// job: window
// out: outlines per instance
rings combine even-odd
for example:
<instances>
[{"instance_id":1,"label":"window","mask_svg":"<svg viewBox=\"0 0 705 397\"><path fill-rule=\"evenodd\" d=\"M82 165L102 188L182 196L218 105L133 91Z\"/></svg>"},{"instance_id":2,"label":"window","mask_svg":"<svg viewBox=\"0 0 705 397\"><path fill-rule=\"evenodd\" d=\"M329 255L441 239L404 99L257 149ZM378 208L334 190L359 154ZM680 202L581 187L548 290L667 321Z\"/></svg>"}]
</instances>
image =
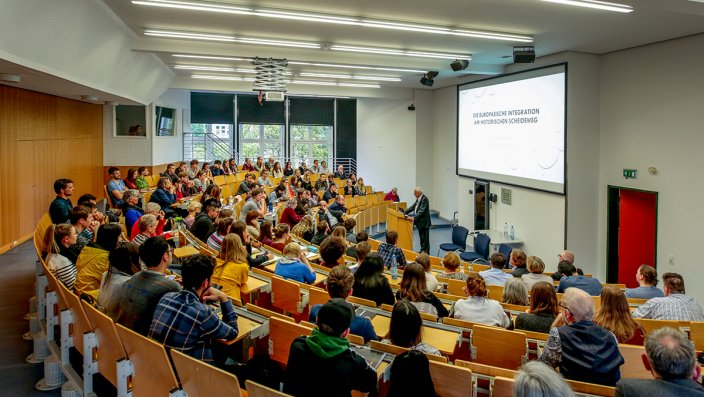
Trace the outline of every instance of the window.
<instances>
[{"instance_id":1,"label":"window","mask_svg":"<svg viewBox=\"0 0 705 397\"><path fill-rule=\"evenodd\" d=\"M184 134L184 148L185 158L199 159L199 160L211 162L217 159L223 160L232 157L232 145L233 125L229 124L191 124L191 134Z\"/></svg>"},{"instance_id":2,"label":"window","mask_svg":"<svg viewBox=\"0 0 705 397\"><path fill-rule=\"evenodd\" d=\"M314 159L325 160L330 163L329 157L332 157L332 126L310 125L290 125L290 158L298 163L304 161L308 164L312 164Z\"/></svg>"},{"instance_id":3,"label":"window","mask_svg":"<svg viewBox=\"0 0 705 397\"><path fill-rule=\"evenodd\" d=\"M272 157L277 158L284 157L283 145L284 131L284 125L275 124L271 125L263 124L239 124L239 152L241 156L249 158L255 158L259 156L266 158Z\"/></svg>"}]
</instances>

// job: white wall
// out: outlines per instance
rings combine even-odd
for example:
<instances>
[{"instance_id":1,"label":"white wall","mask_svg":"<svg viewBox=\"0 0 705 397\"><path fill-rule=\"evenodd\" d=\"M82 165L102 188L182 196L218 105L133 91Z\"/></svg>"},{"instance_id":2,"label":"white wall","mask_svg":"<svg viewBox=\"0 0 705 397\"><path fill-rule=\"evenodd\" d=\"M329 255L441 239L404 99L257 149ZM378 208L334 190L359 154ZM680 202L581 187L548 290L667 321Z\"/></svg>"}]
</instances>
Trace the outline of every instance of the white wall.
<instances>
[{"instance_id":1,"label":"white wall","mask_svg":"<svg viewBox=\"0 0 705 397\"><path fill-rule=\"evenodd\" d=\"M703 35L697 35L613 53L601 56L600 112L600 154L599 225L598 232L600 267L604 268L606 259L607 184L658 192L657 247L657 267L659 274L666 272L677 272L684 275L687 293L703 302L703 105ZM634 180L625 180L622 176L622 168L638 169L638 177ZM670 254L675 255L675 265L670 267L666 261ZM650 175L647 170L652 166L658 169L657 175Z\"/></svg>"},{"instance_id":2,"label":"white wall","mask_svg":"<svg viewBox=\"0 0 705 397\"><path fill-rule=\"evenodd\" d=\"M103 166L109 166L132 165L153 165L152 157L153 133L153 128L149 128L154 117L145 116L146 121L146 125L143 127L146 133L146 137L115 136L115 106L103 105Z\"/></svg>"},{"instance_id":3,"label":"white wall","mask_svg":"<svg viewBox=\"0 0 705 397\"><path fill-rule=\"evenodd\" d=\"M460 189L456 172L456 156L455 149L456 135L457 91L456 86L433 90L433 143L432 147L433 159L432 177L433 181L433 191L432 195L434 199L431 203L431 207L439 211L441 218L452 219L454 212L459 211L461 206L465 205L467 199L471 207L472 199L467 193L467 189Z\"/></svg>"},{"instance_id":4,"label":"white wall","mask_svg":"<svg viewBox=\"0 0 705 397\"><path fill-rule=\"evenodd\" d=\"M358 172L365 179L366 183L377 189L387 191L393 187L397 187L401 200L409 202L413 199L413 189L416 183L416 113L407 109L412 100L395 100L360 98L357 102L357 150Z\"/></svg>"},{"instance_id":5,"label":"white wall","mask_svg":"<svg viewBox=\"0 0 705 397\"><path fill-rule=\"evenodd\" d=\"M171 137L158 137L154 136L155 123L153 116L150 125L150 130L154 140L152 151L153 164L157 165L181 161L183 160L183 130L190 130L190 111L190 91L186 90L182 90L170 89L159 98L150 107L154 116L154 106L161 106L175 109L175 136Z\"/></svg>"},{"instance_id":6,"label":"white wall","mask_svg":"<svg viewBox=\"0 0 705 397\"><path fill-rule=\"evenodd\" d=\"M416 122L416 185L421 186L431 203L431 208L435 208L434 202L436 198L433 194L433 129L433 95L431 90L414 90L414 98Z\"/></svg>"}]
</instances>

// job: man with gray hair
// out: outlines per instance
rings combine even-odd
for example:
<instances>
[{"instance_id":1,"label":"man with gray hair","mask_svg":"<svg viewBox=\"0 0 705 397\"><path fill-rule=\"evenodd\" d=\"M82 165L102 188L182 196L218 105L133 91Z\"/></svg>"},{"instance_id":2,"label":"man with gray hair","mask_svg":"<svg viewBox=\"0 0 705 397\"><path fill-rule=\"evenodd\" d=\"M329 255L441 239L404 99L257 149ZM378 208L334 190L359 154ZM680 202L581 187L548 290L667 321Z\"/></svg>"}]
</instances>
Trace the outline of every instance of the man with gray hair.
<instances>
[{"instance_id":1,"label":"man with gray hair","mask_svg":"<svg viewBox=\"0 0 705 397\"><path fill-rule=\"evenodd\" d=\"M619 367L625 362L619 351L617 338L609 331L593 323L592 319L594 314L594 302L591 296L584 291L577 288L568 288L559 304L561 310L553 324L544 349L539 359L553 368L559 367L561 373L565 378L583 382L614 386L620 377Z\"/></svg>"},{"instance_id":2,"label":"man with gray hair","mask_svg":"<svg viewBox=\"0 0 705 397\"><path fill-rule=\"evenodd\" d=\"M679 396L703 396L703 387L694 380L700 377L700 366L696 364L696 353L692 343L682 331L667 327L664 327L650 333L645 341L645 353L642 353L642 358L645 368L652 373L653 379L622 379L616 384L615 396L632 396L655 395L660 397Z\"/></svg>"},{"instance_id":3,"label":"man with gray hair","mask_svg":"<svg viewBox=\"0 0 705 397\"><path fill-rule=\"evenodd\" d=\"M430 253L430 249L429 232L431 224L429 202L428 198L424 195L421 187L417 186L414 190L414 195L416 199L415 203L405 211L406 218L413 220L419 234L420 242L420 252Z\"/></svg>"},{"instance_id":4,"label":"man with gray hair","mask_svg":"<svg viewBox=\"0 0 705 397\"><path fill-rule=\"evenodd\" d=\"M669 272L662 275L664 284L663 288L665 296L650 299L645 303L638 307L632 314L633 317L640 318L662 320L692 321L702 322L704 318L703 309L695 298L685 295L685 287L683 278L680 274Z\"/></svg>"},{"instance_id":5,"label":"man with gray hair","mask_svg":"<svg viewBox=\"0 0 705 397\"><path fill-rule=\"evenodd\" d=\"M522 366L517 373L515 377L514 388L514 396L519 397L574 397L573 391L560 374L540 361L530 361Z\"/></svg>"}]
</instances>

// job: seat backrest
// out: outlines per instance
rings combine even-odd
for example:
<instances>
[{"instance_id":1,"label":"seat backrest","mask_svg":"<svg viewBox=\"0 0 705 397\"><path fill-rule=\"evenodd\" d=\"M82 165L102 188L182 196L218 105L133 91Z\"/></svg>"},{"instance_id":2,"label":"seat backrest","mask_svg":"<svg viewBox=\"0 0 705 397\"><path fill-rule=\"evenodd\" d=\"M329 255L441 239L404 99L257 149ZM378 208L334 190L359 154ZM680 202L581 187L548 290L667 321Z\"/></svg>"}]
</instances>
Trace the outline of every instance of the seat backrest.
<instances>
[{"instance_id":1,"label":"seat backrest","mask_svg":"<svg viewBox=\"0 0 705 397\"><path fill-rule=\"evenodd\" d=\"M63 284L59 283L59 288L63 289L62 293L70 310L71 310L73 317L73 325L71 328L71 334L73 338L74 346L78 351L79 353L84 354L83 334L91 331L92 327L86 315L79 298L76 294L66 288Z\"/></svg>"},{"instance_id":2,"label":"seat backrest","mask_svg":"<svg viewBox=\"0 0 705 397\"><path fill-rule=\"evenodd\" d=\"M466 294L463 289L467 284L465 281L460 280L441 277L437 277L438 282L447 284L447 294L462 296Z\"/></svg>"},{"instance_id":3,"label":"seat backrest","mask_svg":"<svg viewBox=\"0 0 705 397\"><path fill-rule=\"evenodd\" d=\"M128 357L134 368L134 374L132 378L132 397L166 396L173 389L178 388L178 383L164 346L117 323L116 330Z\"/></svg>"},{"instance_id":4,"label":"seat backrest","mask_svg":"<svg viewBox=\"0 0 705 397\"><path fill-rule=\"evenodd\" d=\"M487 270L491 267L488 265L486 265L473 263L472 265L471 263L472 269L472 271L476 272L480 272L486 270Z\"/></svg>"},{"instance_id":5,"label":"seat backrest","mask_svg":"<svg viewBox=\"0 0 705 397\"><path fill-rule=\"evenodd\" d=\"M245 307L249 312L255 313L268 318L276 317L284 321L294 322L296 321L292 318L276 312L254 305L250 303L246 303Z\"/></svg>"},{"instance_id":6,"label":"seat backrest","mask_svg":"<svg viewBox=\"0 0 705 397\"><path fill-rule=\"evenodd\" d=\"M487 285L488 297L490 299L495 300L499 302L502 302L502 297L504 288L503 286L493 285Z\"/></svg>"},{"instance_id":7,"label":"seat backrest","mask_svg":"<svg viewBox=\"0 0 705 397\"><path fill-rule=\"evenodd\" d=\"M621 378L653 379L651 372L646 370L643 364L642 355L646 350L642 347L631 345L619 344L619 350L625 362L620 368Z\"/></svg>"},{"instance_id":8,"label":"seat backrest","mask_svg":"<svg viewBox=\"0 0 705 397\"><path fill-rule=\"evenodd\" d=\"M228 396L238 397L242 395L240 389L237 377L202 361L175 350L171 350L170 353L183 390L187 393L189 397L210 397L220 395L226 390Z\"/></svg>"},{"instance_id":9,"label":"seat backrest","mask_svg":"<svg viewBox=\"0 0 705 397\"><path fill-rule=\"evenodd\" d=\"M512 250L512 246L503 243L499 245L498 250L499 253L503 254L506 260L505 261L505 266L506 268L509 264L510 256Z\"/></svg>"},{"instance_id":10,"label":"seat backrest","mask_svg":"<svg viewBox=\"0 0 705 397\"><path fill-rule=\"evenodd\" d=\"M250 380L246 380L246 387L247 393L249 397L285 397L290 395L265 386L254 382Z\"/></svg>"},{"instance_id":11,"label":"seat backrest","mask_svg":"<svg viewBox=\"0 0 705 397\"><path fill-rule=\"evenodd\" d=\"M314 287L309 287L309 303L311 307L317 304L325 304L330 298L328 292L320 288Z\"/></svg>"},{"instance_id":12,"label":"seat backrest","mask_svg":"<svg viewBox=\"0 0 705 397\"><path fill-rule=\"evenodd\" d=\"M299 287L296 283L289 281L277 276L272 276L272 304L274 307L289 313L298 313L299 309L299 305L301 302L301 296Z\"/></svg>"},{"instance_id":13,"label":"seat backrest","mask_svg":"<svg viewBox=\"0 0 705 397\"><path fill-rule=\"evenodd\" d=\"M468 229L462 226L454 226L452 233L452 243L461 246L465 250L467 237L469 233Z\"/></svg>"},{"instance_id":14,"label":"seat backrest","mask_svg":"<svg viewBox=\"0 0 705 397\"><path fill-rule=\"evenodd\" d=\"M670 327L678 330L680 326L680 321L660 320L646 319L638 318L634 318L638 323L644 327L644 336L646 336L653 331L663 327Z\"/></svg>"},{"instance_id":15,"label":"seat backrest","mask_svg":"<svg viewBox=\"0 0 705 397\"><path fill-rule=\"evenodd\" d=\"M159 176L150 175L146 177L145 178L148 183L148 186L151 187L155 187L160 179Z\"/></svg>"},{"instance_id":16,"label":"seat backrest","mask_svg":"<svg viewBox=\"0 0 705 397\"><path fill-rule=\"evenodd\" d=\"M380 241L373 239L368 239L368 243L370 244L371 248L373 251L377 251L379 249Z\"/></svg>"},{"instance_id":17,"label":"seat backrest","mask_svg":"<svg viewBox=\"0 0 705 397\"><path fill-rule=\"evenodd\" d=\"M311 334L311 329L293 322L289 322L276 317L271 317L269 321L269 352L270 356L273 360L285 365L287 364L291 345L295 338L303 335L307 336Z\"/></svg>"},{"instance_id":18,"label":"seat backrest","mask_svg":"<svg viewBox=\"0 0 705 397\"><path fill-rule=\"evenodd\" d=\"M444 362L430 361L429 368L436 392L439 396L446 397L466 397L470 395L473 388L472 372L466 368L445 363Z\"/></svg>"},{"instance_id":19,"label":"seat backrest","mask_svg":"<svg viewBox=\"0 0 705 397\"><path fill-rule=\"evenodd\" d=\"M695 344L695 351L702 352L704 348L703 344L704 334L704 322L690 322L690 339Z\"/></svg>"},{"instance_id":20,"label":"seat backrest","mask_svg":"<svg viewBox=\"0 0 705 397\"><path fill-rule=\"evenodd\" d=\"M495 377L491 389L491 395L494 397L513 397L514 379L503 377Z\"/></svg>"},{"instance_id":21,"label":"seat backrest","mask_svg":"<svg viewBox=\"0 0 705 397\"><path fill-rule=\"evenodd\" d=\"M353 296L348 296L347 301L353 304L370 307L377 307L375 302L371 300Z\"/></svg>"},{"instance_id":22,"label":"seat backrest","mask_svg":"<svg viewBox=\"0 0 705 397\"><path fill-rule=\"evenodd\" d=\"M474 243L474 249L477 254L481 255L484 259L488 259L489 255L489 248L491 239L488 235L483 233L479 233L475 238Z\"/></svg>"},{"instance_id":23,"label":"seat backrest","mask_svg":"<svg viewBox=\"0 0 705 397\"><path fill-rule=\"evenodd\" d=\"M117 376L116 364L118 360L124 359L126 356L125 350L117 333L113 320L98 310L92 305L84 301L80 301L98 340L98 348L95 357L97 358L98 370L112 385L117 386L118 381Z\"/></svg>"},{"instance_id":24,"label":"seat backrest","mask_svg":"<svg viewBox=\"0 0 705 397\"><path fill-rule=\"evenodd\" d=\"M225 184L225 177L222 175L217 175L219 176L214 176L213 180L216 185L221 186Z\"/></svg>"},{"instance_id":25,"label":"seat backrest","mask_svg":"<svg viewBox=\"0 0 705 397\"><path fill-rule=\"evenodd\" d=\"M473 329L472 345L476 348L476 361L480 363L504 368L514 370L520 367L527 357L527 348L526 335L520 332L511 331L501 328L482 325L475 325Z\"/></svg>"}]
</instances>

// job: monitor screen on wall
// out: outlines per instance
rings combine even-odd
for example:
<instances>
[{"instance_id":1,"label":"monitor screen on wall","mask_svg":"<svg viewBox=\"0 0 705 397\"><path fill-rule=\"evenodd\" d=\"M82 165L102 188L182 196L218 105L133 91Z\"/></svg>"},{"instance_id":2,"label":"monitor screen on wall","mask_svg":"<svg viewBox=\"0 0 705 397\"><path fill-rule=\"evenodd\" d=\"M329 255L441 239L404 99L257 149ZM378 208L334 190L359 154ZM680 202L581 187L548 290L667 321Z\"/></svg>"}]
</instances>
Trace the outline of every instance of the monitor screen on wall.
<instances>
[{"instance_id":1,"label":"monitor screen on wall","mask_svg":"<svg viewBox=\"0 0 705 397\"><path fill-rule=\"evenodd\" d=\"M156 136L175 136L175 115L176 111L175 109L157 106L155 108L155 120L156 124L155 129Z\"/></svg>"},{"instance_id":2,"label":"monitor screen on wall","mask_svg":"<svg viewBox=\"0 0 705 397\"><path fill-rule=\"evenodd\" d=\"M458 85L457 175L499 182L562 194L565 192L566 100L566 64L560 64Z\"/></svg>"}]
</instances>

